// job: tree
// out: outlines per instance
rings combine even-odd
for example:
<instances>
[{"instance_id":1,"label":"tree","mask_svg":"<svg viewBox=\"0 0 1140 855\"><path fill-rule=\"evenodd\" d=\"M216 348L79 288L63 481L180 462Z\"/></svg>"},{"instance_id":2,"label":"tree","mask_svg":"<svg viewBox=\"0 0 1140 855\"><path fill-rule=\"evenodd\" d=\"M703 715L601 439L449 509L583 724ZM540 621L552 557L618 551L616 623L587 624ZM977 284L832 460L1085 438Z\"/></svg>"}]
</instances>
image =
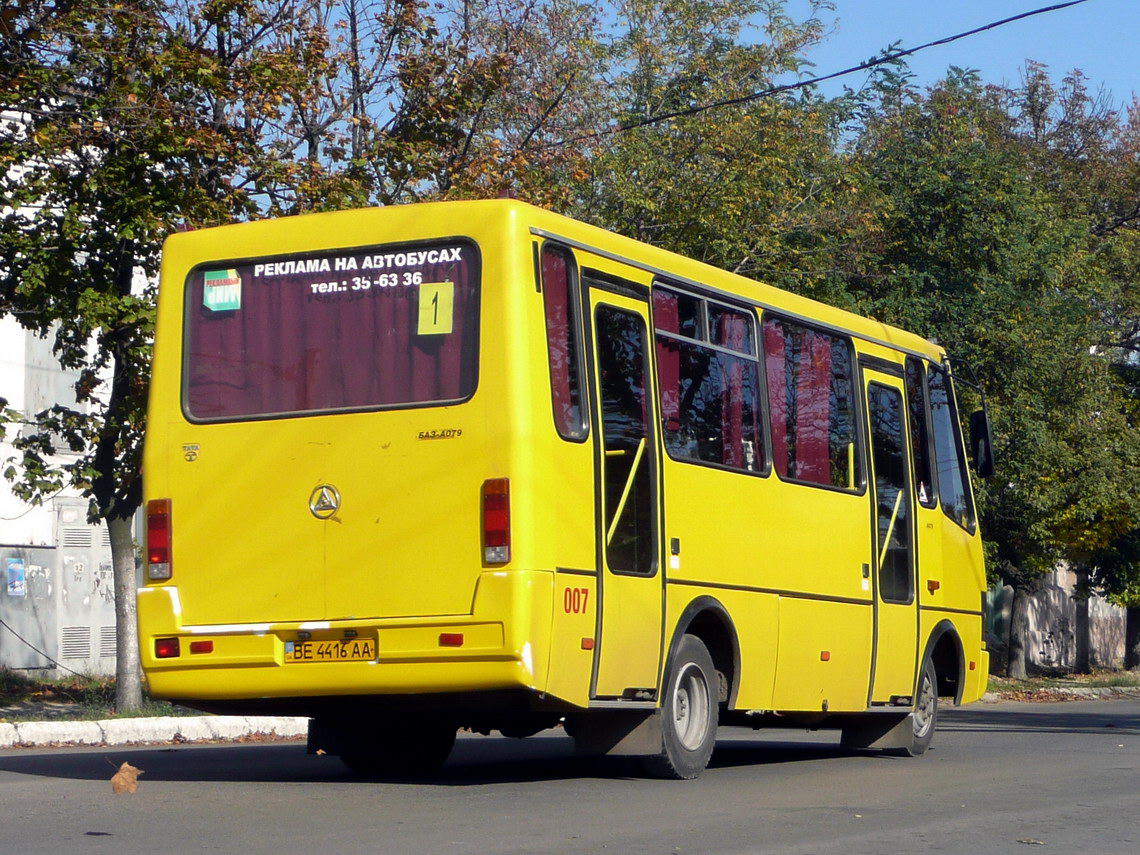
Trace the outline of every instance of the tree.
<instances>
[{"instance_id":1,"label":"tree","mask_svg":"<svg viewBox=\"0 0 1140 855\"><path fill-rule=\"evenodd\" d=\"M202 2L171 11L164 3L142 0L130 3L27 2L4 14L3 133L0 142L0 230L4 261L0 267L0 309L40 336L50 336L61 366L78 372L75 407L58 405L45 411L17 415L23 427L12 442L21 456L4 469L20 497L38 503L68 485L90 499L89 518L108 525L114 566L117 645L117 707L127 711L140 703L134 609L136 580L131 520L141 501L139 458L145 418L154 289L162 239L179 223L212 224L257 212L249 195L230 191L235 176L268 165L259 138L259 124L270 121L278 111L262 83L289 68L292 79L304 72L278 52L264 49L263 33L286 24L284 4L275 9L250 2ZM243 28L234 31L227 22L237 8L243 12ZM55 454L57 447L67 447L78 456L64 461Z\"/></svg>"},{"instance_id":2,"label":"tree","mask_svg":"<svg viewBox=\"0 0 1140 855\"><path fill-rule=\"evenodd\" d=\"M864 204L875 213L864 236L854 240L865 275L853 278L848 286L865 312L941 341L952 356L970 363L988 390L995 423L999 477L977 489L990 567L1022 594L1061 559L1080 561L1140 519L1140 438L1125 414L1126 392L1111 364L1098 350L1107 333L1104 311L1118 287L1096 255L1098 237L1061 182L1042 181L1040 140L1018 134L1009 91L981 85L972 73L956 72L925 95L916 92L894 100L898 108L873 112L855 144L854 155L874 197ZM1025 596L1016 596L1011 630L1010 673L1024 673Z\"/></svg>"},{"instance_id":3,"label":"tree","mask_svg":"<svg viewBox=\"0 0 1140 855\"><path fill-rule=\"evenodd\" d=\"M462 194L494 195L521 160L525 139L511 152L502 122L478 137L479 117L518 72L511 57L535 57L537 44L516 53L514 48L541 32L532 19L489 4L463 3L463 10L481 9L499 41L473 43L445 8L438 20L414 0L175 0L90 1L29 0L0 13L0 129L0 312L13 314L26 328L51 338L61 366L79 372L75 406L58 405L39 413L14 413L0 399L0 425L21 425L13 440L19 456L3 469L19 497L39 503L66 486L89 497L89 519L107 522L113 556L117 627L117 706L125 711L140 704L132 520L141 500L140 453L145 423L155 284L163 239L178 227L197 227L263 216ZM529 115L534 135L554 111ZM55 451L65 446L76 456L62 460Z\"/></svg>"}]
</instances>

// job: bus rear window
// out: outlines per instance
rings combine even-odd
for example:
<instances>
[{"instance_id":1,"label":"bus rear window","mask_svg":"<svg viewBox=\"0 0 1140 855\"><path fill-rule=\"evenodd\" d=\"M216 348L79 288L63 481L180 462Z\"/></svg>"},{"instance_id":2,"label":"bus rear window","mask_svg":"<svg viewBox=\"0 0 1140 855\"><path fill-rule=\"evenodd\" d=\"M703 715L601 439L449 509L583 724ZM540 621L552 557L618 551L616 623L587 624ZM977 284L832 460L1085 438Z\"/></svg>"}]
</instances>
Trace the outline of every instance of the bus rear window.
<instances>
[{"instance_id":1,"label":"bus rear window","mask_svg":"<svg viewBox=\"0 0 1140 855\"><path fill-rule=\"evenodd\" d=\"M479 313L479 261L477 249L468 242L453 242L365 248L202 265L192 271L187 280L184 409L195 421L219 421L457 402L472 396L477 380Z\"/></svg>"}]
</instances>

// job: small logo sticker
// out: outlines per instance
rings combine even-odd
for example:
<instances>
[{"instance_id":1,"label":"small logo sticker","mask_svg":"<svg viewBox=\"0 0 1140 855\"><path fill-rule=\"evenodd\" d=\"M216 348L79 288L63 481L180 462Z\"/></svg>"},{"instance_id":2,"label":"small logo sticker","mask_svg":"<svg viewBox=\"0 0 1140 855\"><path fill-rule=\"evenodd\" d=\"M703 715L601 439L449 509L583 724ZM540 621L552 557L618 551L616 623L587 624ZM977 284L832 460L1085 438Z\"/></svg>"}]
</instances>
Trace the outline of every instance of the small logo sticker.
<instances>
[{"instance_id":1,"label":"small logo sticker","mask_svg":"<svg viewBox=\"0 0 1140 855\"><path fill-rule=\"evenodd\" d=\"M322 484L313 489L309 499L309 508L312 514L319 519L328 519L334 516L339 509L341 501L340 495L336 488L327 484Z\"/></svg>"},{"instance_id":2,"label":"small logo sticker","mask_svg":"<svg viewBox=\"0 0 1140 855\"><path fill-rule=\"evenodd\" d=\"M203 302L204 306L212 311L225 311L241 309L241 278L236 268L216 271L207 271L204 275L204 281Z\"/></svg>"},{"instance_id":3,"label":"small logo sticker","mask_svg":"<svg viewBox=\"0 0 1140 855\"><path fill-rule=\"evenodd\" d=\"M185 444L182 446L184 459L188 462L194 462L197 458L200 452L200 446L197 444Z\"/></svg>"}]
</instances>

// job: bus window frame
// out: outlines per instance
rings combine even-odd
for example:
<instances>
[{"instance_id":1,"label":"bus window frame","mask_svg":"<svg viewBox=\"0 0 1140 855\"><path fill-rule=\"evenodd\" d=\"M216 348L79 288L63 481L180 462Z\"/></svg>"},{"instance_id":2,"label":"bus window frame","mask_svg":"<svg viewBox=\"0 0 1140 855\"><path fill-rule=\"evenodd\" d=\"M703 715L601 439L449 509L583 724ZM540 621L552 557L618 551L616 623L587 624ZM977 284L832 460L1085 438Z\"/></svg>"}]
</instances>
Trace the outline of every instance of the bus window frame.
<instances>
[{"instance_id":1,"label":"bus window frame","mask_svg":"<svg viewBox=\"0 0 1140 855\"><path fill-rule=\"evenodd\" d=\"M937 473L935 477L935 485L939 492L938 506L942 509L943 516L973 537L978 534L978 522L977 505L967 460L953 374L947 366L932 363L927 370L927 376L932 369L941 372L947 383L947 398L950 409L950 420L959 467L963 481L964 493L969 505L969 525L964 525L950 514L941 503L940 484ZM934 470L938 470L937 455L934 459ZM933 443L934 437L933 417L931 423Z\"/></svg>"},{"instance_id":2,"label":"bus window frame","mask_svg":"<svg viewBox=\"0 0 1140 855\"><path fill-rule=\"evenodd\" d=\"M313 249L281 254L265 254L235 258L211 259L193 265L183 277L180 310L182 314L180 328L181 340L179 392L181 413L189 424L232 424L290 419L322 417L349 414L409 410L462 405L472 400L478 392L481 379L481 358L484 341L483 280L483 257L480 245L472 238L463 234L399 242ZM250 264L263 259L282 261L298 258L319 257L360 252L368 250L400 251L449 243L469 246L474 252L473 267L478 280L477 316L475 326L478 338L475 349L474 382L470 394L461 398L352 407L289 411L231 417L203 418L195 416L189 411L188 398L189 387L191 300L190 278L199 271L226 265Z\"/></svg>"},{"instance_id":3,"label":"bus window frame","mask_svg":"<svg viewBox=\"0 0 1140 855\"><path fill-rule=\"evenodd\" d=\"M589 345L585 353L588 376L587 388L591 407L590 416L598 419L599 435L598 443L600 454L594 453L593 470L593 488L595 527L604 519L604 430L600 397L596 374L597 368L597 357L595 345L596 327L595 312L591 312L591 289L647 303L645 318L651 322L651 295L648 287L628 279L589 267L582 267L581 282L582 317L589 326L583 332ZM661 441L655 420L650 417L647 426L654 450L650 464L654 470L651 480L657 544L652 574L611 569L601 531L595 531L595 554L599 569L599 577L604 580L604 573L632 578L649 579L658 578L663 572L665 494L660 453ZM649 362L647 398L656 406L658 399L655 353L653 347L647 346L647 356ZM605 594L603 585L597 596L599 622ZM609 303L611 307L628 312L625 308Z\"/></svg>"},{"instance_id":4,"label":"bus window frame","mask_svg":"<svg viewBox=\"0 0 1140 855\"><path fill-rule=\"evenodd\" d=\"M878 492L873 495L872 510L872 540L874 547L873 557L875 564L875 592L879 602L891 605L912 606L916 603L918 583L918 540L919 534L915 509L916 502L910 504L908 524L910 541L907 548L909 569L909 597L904 600L889 598L882 591L882 566L878 559L882 545L879 541ZM903 381L903 390L872 378L863 377L864 394L869 398L873 386L895 393L901 393L902 427L901 445L903 455L908 459L903 471L905 481L902 490L908 501L913 500L915 495L912 454L908 442L908 412L905 390L905 377L898 378ZM868 407L866 422L870 452L873 459L873 428ZM863 363L870 370L883 372L876 365ZM896 372L892 371L889 375L897 377Z\"/></svg>"},{"instance_id":5,"label":"bus window frame","mask_svg":"<svg viewBox=\"0 0 1140 855\"><path fill-rule=\"evenodd\" d=\"M554 239L544 239L533 244L535 250L536 280L542 300L544 338L550 388L550 409L553 425L559 438L567 442L582 444L589 441L591 434L591 417L588 384L583 382L586 378L584 325L582 317L582 281L578 259L570 246ZM550 341L546 324L545 284L542 274L542 258L548 246L564 254L568 260L567 305L576 348L576 361L578 365L578 378L580 410L580 436L566 436L559 428L558 421L554 411L553 377L553 365L550 356Z\"/></svg>"},{"instance_id":6,"label":"bus window frame","mask_svg":"<svg viewBox=\"0 0 1140 855\"><path fill-rule=\"evenodd\" d=\"M656 348L656 337L660 335L672 340L705 348L737 358L753 361L757 367L758 378L757 391L758 401L756 416L760 423L760 433L764 445L762 467L753 471L697 458L677 456L672 453L665 439L665 431L663 423L660 430L662 448L670 461L760 478L768 478L774 469L772 461L770 427L767 415L767 385L763 362L760 320L755 306L744 302L738 303L729 302L719 296L711 297L699 290L688 286L680 286L666 279L655 278L651 288L649 304L654 344L654 369L659 421L663 419L660 376ZM705 340L694 339L683 335L657 329L655 311L652 296L657 287L702 301L701 318L701 332L706 336ZM748 316L752 323L752 338L756 353L751 354L711 343L709 327L708 308L709 302Z\"/></svg>"},{"instance_id":7,"label":"bus window frame","mask_svg":"<svg viewBox=\"0 0 1140 855\"><path fill-rule=\"evenodd\" d=\"M863 497L868 494L868 472L869 464L863 426L867 423L864 402L865 392L860 387L863 383L860 368L860 355L855 347L852 336L832 328L802 321L797 317L790 317L773 310L764 310L760 316L761 337L758 346L763 351L763 323L769 318L785 323L797 325L831 337L842 339L847 345L854 402L853 430L856 447L856 459L859 465L859 482L856 490L781 475L774 465L774 447L770 451L773 462L772 470L778 480L785 483L830 491L850 496ZM766 394L764 405L766 411L770 410L770 401ZM771 416L768 412L769 431ZM767 392L766 376L764 385Z\"/></svg>"},{"instance_id":8,"label":"bus window frame","mask_svg":"<svg viewBox=\"0 0 1140 855\"><path fill-rule=\"evenodd\" d=\"M926 360L907 354L904 359L904 390L909 394L906 372L906 365L913 361L920 371L920 393L922 397L923 412L927 428L925 442L930 469L929 473L932 502L923 503L917 496L917 462L911 453L912 482L915 486L916 503L926 510L937 510L940 505L938 469L934 442L933 419L927 380L928 372ZM914 427L911 420L908 400L907 415L908 431L913 431Z\"/></svg>"}]
</instances>

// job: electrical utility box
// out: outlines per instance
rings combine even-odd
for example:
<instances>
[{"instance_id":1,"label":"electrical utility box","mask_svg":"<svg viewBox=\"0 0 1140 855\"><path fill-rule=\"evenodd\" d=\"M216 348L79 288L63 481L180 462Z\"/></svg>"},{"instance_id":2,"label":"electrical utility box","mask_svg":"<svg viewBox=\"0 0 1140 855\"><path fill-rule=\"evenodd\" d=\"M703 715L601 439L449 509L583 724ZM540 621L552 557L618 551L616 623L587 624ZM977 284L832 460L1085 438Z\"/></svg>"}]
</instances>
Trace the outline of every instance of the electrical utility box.
<instances>
[{"instance_id":1,"label":"electrical utility box","mask_svg":"<svg viewBox=\"0 0 1140 855\"><path fill-rule=\"evenodd\" d=\"M107 675L114 674L116 645L113 574L109 536L105 526L86 523L86 501L58 497L52 500L52 538L47 544L0 544L0 618L6 626L0 626L0 666L15 670L58 671L57 664L82 674Z\"/></svg>"}]
</instances>

